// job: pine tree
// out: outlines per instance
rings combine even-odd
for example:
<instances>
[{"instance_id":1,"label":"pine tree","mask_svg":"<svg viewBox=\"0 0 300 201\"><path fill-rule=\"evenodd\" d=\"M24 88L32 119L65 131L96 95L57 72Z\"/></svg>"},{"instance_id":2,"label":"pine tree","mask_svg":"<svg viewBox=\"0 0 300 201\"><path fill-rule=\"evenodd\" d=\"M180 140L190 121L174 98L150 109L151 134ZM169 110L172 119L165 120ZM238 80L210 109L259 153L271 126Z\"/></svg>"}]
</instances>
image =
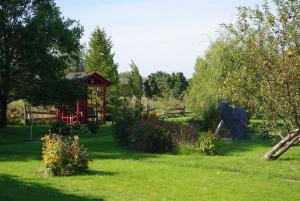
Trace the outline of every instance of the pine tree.
<instances>
[{"instance_id":1,"label":"pine tree","mask_svg":"<svg viewBox=\"0 0 300 201\"><path fill-rule=\"evenodd\" d=\"M118 82L118 66L114 61L114 53L112 53L112 43L111 39L107 35L104 29L97 28L92 34L91 37L89 44L89 49L87 50L87 54L85 60L85 68L86 72L96 72L103 76L106 79L113 83L113 84Z\"/></svg>"}]
</instances>

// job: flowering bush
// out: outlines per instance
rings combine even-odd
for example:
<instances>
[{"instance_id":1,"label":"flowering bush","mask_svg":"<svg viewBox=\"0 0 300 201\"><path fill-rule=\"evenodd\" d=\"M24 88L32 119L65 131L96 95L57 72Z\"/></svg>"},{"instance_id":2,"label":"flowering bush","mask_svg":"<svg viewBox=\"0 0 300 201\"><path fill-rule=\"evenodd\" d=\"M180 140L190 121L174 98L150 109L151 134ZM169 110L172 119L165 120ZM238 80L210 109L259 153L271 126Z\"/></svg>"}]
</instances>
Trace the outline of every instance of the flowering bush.
<instances>
[{"instance_id":1,"label":"flowering bush","mask_svg":"<svg viewBox=\"0 0 300 201\"><path fill-rule=\"evenodd\" d=\"M140 121L135 123L130 130L129 141L129 147L133 149L148 152L154 153L167 152L172 150L173 149L173 145L171 136L162 129L161 126L162 122L158 121L153 121L147 120L145 121Z\"/></svg>"},{"instance_id":2,"label":"flowering bush","mask_svg":"<svg viewBox=\"0 0 300 201\"><path fill-rule=\"evenodd\" d=\"M201 135L198 142L199 144L199 148L198 148L200 151L209 155L214 155L218 154L219 149L220 145L220 138L216 135L212 133L203 133L205 134L201 134Z\"/></svg>"},{"instance_id":3,"label":"flowering bush","mask_svg":"<svg viewBox=\"0 0 300 201\"><path fill-rule=\"evenodd\" d=\"M119 144L123 146L131 149L138 150L146 152L157 153L175 151L183 145L188 144L194 146L198 139L197 131L191 126L173 122L168 122L160 120L158 116L154 113L143 113L140 108L136 107L132 107L125 102L116 107L114 114L113 128L113 132L115 137Z\"/></svg>"},{"instance_id":4,"label":"flowering bush","mask_svg":"<svg viewBox=\"0 0 300 201\"><path fill-rule=\"evenodd\" d=\"M88 162L92 160L87 153L87 149L80 144L78 136L63 138L61 135L52 134L46 135L41 139L43 143L42 150L42 155L43 161L47 170L48 170L51 175L62 175L66 176L80 173L88 169Z\"/></svg>"},{"instance_id":5,"label":"flowering bush","mask_svg":"<svg viewBox=\"0 0 300 201\"><path fill-rule=\"evenodd\" d=\"M130 141L129 137L130 135L131 129L134 124L142 119L140 109L136 107L130 107L126 102L124 103L123 103L114 110L113 117L113 133L115 138L120 145L128 147Z\"/></svg>"}]
</instances>

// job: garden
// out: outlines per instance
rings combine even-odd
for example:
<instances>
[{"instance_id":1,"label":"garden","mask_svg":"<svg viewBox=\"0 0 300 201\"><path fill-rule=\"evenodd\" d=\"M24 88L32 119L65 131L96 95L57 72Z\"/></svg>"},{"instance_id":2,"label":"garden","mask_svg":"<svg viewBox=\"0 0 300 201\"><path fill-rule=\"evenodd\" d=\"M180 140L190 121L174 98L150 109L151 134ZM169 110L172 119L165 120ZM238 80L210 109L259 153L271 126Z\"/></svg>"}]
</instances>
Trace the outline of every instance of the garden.
<instances>
[{"instance_id":1,"label":"garden","mask_svg":"<svg viewBox=\"0 0 300 201\"><path fill-rule=\"evenodd\" d=\"M0 2L0 100L0 201L20 201L24 200L51 201L68 200L72 201L167 200L175 201L222 200L246 201L250 200L265 201L300 200L300 40L300 5L294 0L274 0L255 7L238 7L235 22L221 24L221 34L211 42L203 56L197 56L195 64L195 71L190 79L186 78L183 72L170 72L156 71L145 77L141 75L139 67L132 59L127 72L119 72L119 65L115 62L112 39L104 29L97 27L91 34L88 46L80 41L84 30L78 21L63 17L62 13L54 0L18 0Z\"/></svg>"}]
</instances>

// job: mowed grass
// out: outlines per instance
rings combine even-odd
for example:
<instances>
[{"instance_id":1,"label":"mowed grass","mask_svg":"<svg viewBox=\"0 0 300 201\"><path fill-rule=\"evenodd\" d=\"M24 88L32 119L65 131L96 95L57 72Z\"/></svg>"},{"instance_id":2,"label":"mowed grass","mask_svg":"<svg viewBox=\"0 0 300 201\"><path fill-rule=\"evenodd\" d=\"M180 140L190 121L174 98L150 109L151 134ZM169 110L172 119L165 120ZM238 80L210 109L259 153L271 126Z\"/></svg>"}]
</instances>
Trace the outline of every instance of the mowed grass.
<instances>
[{"instance_id":1,"label":"mowed grass","mask_svg":"<svg viewBox=\"0 0 300 201\"><path fill-rule=\"evenodd\" d=\"M13 200L18 201L28 200L37 201L54 201L58 200L67 201L89 201L102 200L109 201L113 200L118 201L126 200L133 201L176 200L180 201L197 200L214 201L218 200L235 201L245 200L250 201L293 201L300 200L300 147L294 147L278 160L268 162L260 160L261 156L272 146L270 143L261 141L224 142L221 156L206 156L198 154L186 155L158 154L150 154L128 151L117 146L112 137L110 125L102 126L98 134L81 138L81 142L87 147L94 160L90 165L90 169L88 173L79 176L63 177L52 177L44 178L39 176L35 173L42 167L41 156L41 145L39 141L29 142L16 140L16 143L0 144L0 201L7 201ZM4 132L15 129L11 127Z\"/></svg>"}]
</instances>

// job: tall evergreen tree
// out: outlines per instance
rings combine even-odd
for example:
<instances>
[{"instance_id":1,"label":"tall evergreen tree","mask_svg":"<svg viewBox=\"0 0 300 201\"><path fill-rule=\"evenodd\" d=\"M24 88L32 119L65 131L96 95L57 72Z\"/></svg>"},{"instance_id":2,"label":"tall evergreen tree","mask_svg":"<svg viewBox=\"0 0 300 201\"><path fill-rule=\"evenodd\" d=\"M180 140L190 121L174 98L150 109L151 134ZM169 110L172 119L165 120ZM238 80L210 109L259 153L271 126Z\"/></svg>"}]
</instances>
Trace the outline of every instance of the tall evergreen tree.
<instances>
[{"instance_id":1,"label":"tall evergreen tree","mask_svg":"<svg viewBox=\"0 0 300 201\"><path fill-rule=\"evenodd\" d=\"M136 64L132 61L131 65L130 63L131 71L131 76L129 80L129 85L131 89L132 93L133 97L134 96L140 101L142 97L143 93L143 81L141 76L139 72L139 70Z\"/></svg>"},{"instance_id":2,"label":"tall evergreen tree","mask_svg":"<svg viewBox=\"0 0 300 201\"><path fill-rule=\"evenodd\" d=\"M114 53L112 53L112 47L113 47L111 39L107 35L105 31L103 29L97 28L92 34L90 39L89 46L85 60L85 70L88 72L96 72L98 73L108 80L113 83L117 83L119 79L118 78L118 66L114 61Z\"/></svg>"}]
</instances>

